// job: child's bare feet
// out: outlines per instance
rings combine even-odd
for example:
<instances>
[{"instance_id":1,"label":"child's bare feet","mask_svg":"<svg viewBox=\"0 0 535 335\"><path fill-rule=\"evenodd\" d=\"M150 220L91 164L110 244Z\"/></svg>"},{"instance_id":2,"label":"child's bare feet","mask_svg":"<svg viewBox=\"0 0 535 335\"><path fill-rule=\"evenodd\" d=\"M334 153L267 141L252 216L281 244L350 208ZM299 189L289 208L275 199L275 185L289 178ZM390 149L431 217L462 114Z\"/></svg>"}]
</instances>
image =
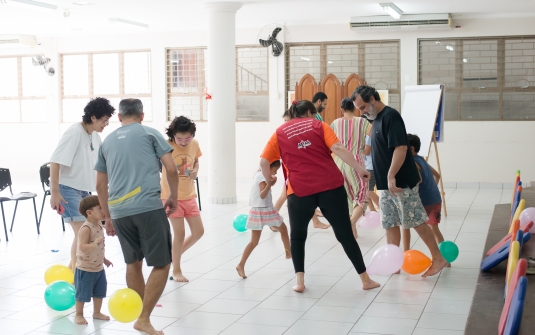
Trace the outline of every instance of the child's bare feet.
<instances>
[{"instance_id":1,"label":"child's bare feet","mask_svg":"<svg viewBox=\"0 0 535 335\"><path fill-rule=\"evenodd\" d=\"M285 250L285 257L286 259L290 259L292 257L291 254L290 250L286 249Z\"/></svg>"},{"instance_id":2,"label":"child's bare feet","mask_svg":"<svg viewBox=\"0 0 535 335\"><path fill-rule=\"evenodd\" d=\"M438 274L442 269L448 265L448 262L441 256L440 256L433 259L431 267L421 276L424 278Z\"/></svg>"},{"instance_id":3,"label":"child's bare feet","mask_svg":"<svg viewBox=\"0 0 535 335\"><path fill-rule=\"evenodd\" d=\"M237 271L240 277L244 278L244 279L248 277L245 274L244 270L244 266L240 264L238 264L236 268Z\"/></svg>"},{"instance_id":4,"label":"child's bare feet","mask_svg":"<svg viewBox=\"0 0 535 335\"><path fill-rule=\"evenodd\" d=\"M84 318L83 314L76 314L75 319L75 323L79 325L84 325L88 324L87 320Z\"/></svg>"},{"instance_id":5,"label":"child's bare feet","mask_svg":"<svg viewBox=\"0 0 535 335\"><path fill-rule=\"evenodd\" d=\"M182 274L181 269L177 268L173 268L173 272L172 277L175 282L189 282L189 279L188 279Z\"/></svg>"},{"instance_id":6,"label":"child's bare feet","mask_svg":"<svg viewBox=\"0 0 535 335\"><path fill-rule=\"evenodd\" d=\"M103 314L99 312L100 313L94 313L93 315L93 319L103 320L107 321L111 319L110 318L108 315Z\"/></svg>"},{"instance_id":7,"label":"child's bare feet","mask_svg":"<svg viewBox=\"0 0 535 335\"><path fill-rule=\"evenodd\" d=\"M314 217L312 221L313 221L313 226L314 228L323 229L327 229L331 226L322 222L316 217Z\"/></svg>"},{"instance_id":8,"label":"child's bare feet","mask_svg":"<svg viewBox=\"0 0 535 335\"><path fill-rule=\"evenodd\" d=\"M164 335L163 331L159 331L155 330L150 321L143 322L138 319L134 324L133 328L141 332L144 332L150 335Z\"/></svg>"}]
</instances>

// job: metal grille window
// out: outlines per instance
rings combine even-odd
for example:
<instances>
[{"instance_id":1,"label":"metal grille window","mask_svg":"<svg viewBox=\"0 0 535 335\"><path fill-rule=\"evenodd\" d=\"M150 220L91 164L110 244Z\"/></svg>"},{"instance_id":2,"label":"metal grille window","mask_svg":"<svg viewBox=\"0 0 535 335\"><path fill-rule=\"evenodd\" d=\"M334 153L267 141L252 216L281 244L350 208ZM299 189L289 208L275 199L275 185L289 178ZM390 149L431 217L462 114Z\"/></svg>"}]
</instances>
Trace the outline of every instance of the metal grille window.
<instances>
[{"instance_id":1,"label":"metal grille window","mask_svg":"<svg viewBox=\"0 0 535 335\"><path fill-rule=\"evenodd\" d=\"M61 55L62 77L62 96L63 122L76 122L80 121L85 106L91 98L102 97L108 98L113 106L118 109L119 101L126 98L139 98L143 103L145 116L143 120L152 121L151 74L150 51L135 51L131 52L115 52L65 55ZM117 121L117 118L112 118L111 121Z\"/></svg>"},{"instance_id":2,"label":"metal grille window","mask_svg":"<svg viewBox=\"0 0 535 335\"><path fill-rule=\"evenodd\" d=\"M204 47L194 49L167 49L167 101L168 117L170 121L177 116L183 115L195 121L207 121L207 102L204 93L207 78L206 75L206 59L207 51Z\"/></svg>"},{"instance_id":3,"label":"metal grille window","mask_svg":"<svg viewBox=\"0 0 535 335\"><path fill-rule=\"evenodd\" d=\"M443 84L446 88L446 120L514 120L535 119L535 37L493 37L487 38L447 39L435 40L419 40L419 84Z\"/></svg>"},{"instance_id":4,"label":"metal grille window","mask_svg":"<svg viewBox=\"0 0 535 335\"><path fill-rule=\"evenodd\" d=\"M287 45L286 70L286 91L293 91L296 85L304 75L311 74L319 84L326 75L333 74L343 83L351 74L355 73L369 84L379 90L389 90L389 105L400 111L400 70L399 41L368 41L364 42L329 42L323 43L291 44Z\"/></svg>"},{"instance_id":5,"label":"metal grille window","mask_svg":"<svg viewBox=\"0 0 535 335\"><path fill-rule=\"evenodd\" d=\"M236 81L237 88L236 95L236 117L237 121L269 121L269 91L268 56L267 49L262 47L238 47L236 50L236 72L237 70Z\"/></svg>"},{"instance_id":6,"label":"metal grille window","mask_svg":"<svg viewBox=\"0 0 535 335\"><path fill-rule=\"evenodd\" d=\"M46 89L48 75L45 72L41 66L33 66L31 57L16 56L12 57L0 57L0 122L47 122Z\"/></svg>"}]
</instances>

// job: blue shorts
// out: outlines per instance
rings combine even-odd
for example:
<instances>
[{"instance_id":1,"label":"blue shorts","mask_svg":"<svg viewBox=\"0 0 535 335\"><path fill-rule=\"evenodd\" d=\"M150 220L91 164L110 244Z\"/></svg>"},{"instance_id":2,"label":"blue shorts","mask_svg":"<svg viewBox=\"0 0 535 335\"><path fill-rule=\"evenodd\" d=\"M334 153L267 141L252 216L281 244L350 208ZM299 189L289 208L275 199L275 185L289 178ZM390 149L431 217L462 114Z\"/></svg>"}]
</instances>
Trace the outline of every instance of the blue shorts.
<instances>
[{"instance_id":1,"label":"blue shorts","mask_svg":"<svg viewBox=\"0 0 535 335\"><path fill-rule=\"evenodd\" d=\"M89 192L79 190L60 184L59 187L59 191L64 200L68 203L61 203L65 210L62 216L65 222L83 222L87 219L79 213L79 205L82 199L90 195Z\"/></svg>"},{"instance_id":2,"label":"blue shorts","mask_svg":"<svg viewBox=\"0 0 535 335\"><path fill-rule=\"evenodd\" d=\"M105 298L107 291L107 282L105 273L105 269L98 272L89 272L77 269L76 267L75 272L75 285L76 293L75 300L81 302L90 302L92 298Z\"/></svg>"}]
</instances>

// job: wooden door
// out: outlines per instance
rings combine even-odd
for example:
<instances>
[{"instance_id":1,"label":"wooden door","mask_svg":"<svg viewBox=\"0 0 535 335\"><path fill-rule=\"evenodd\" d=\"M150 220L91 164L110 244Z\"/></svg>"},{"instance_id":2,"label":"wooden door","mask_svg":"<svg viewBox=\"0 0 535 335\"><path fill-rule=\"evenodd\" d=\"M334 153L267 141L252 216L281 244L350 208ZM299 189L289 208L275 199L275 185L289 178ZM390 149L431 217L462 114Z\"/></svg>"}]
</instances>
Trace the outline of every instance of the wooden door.
<instances>
[{"instance_id":1,"label":"wooden door","mask_svg":"<svg viewBox=\"0 0 535 335\"><path fill-rule=\"evenodd\" d=\"M357 87L361 85L365 85L365 81L360 78L357 74L353 73L346 80L343 86L343 95L342 99L346 97L351 97L352 94ZM356 116L360 116L360 111L356 109L355 114Z\"/></svg>"},{"instance_id":2,"label":"wooden door","mask_svg":"<svg viewBox=\"0 0 535 335\"><path fill-rule=\"evenodd\" d=\"M318 86L316 81L312 75L306 74L295 87L295 97L297 101L304 100L312 100L314 94L318 92Z\"/></svg>"},{"instance_id":3,"label":"wooden door","mask_svg":"<svg viewBox=\"0 0 535 335\"><path fill-rule=\"evenodd\" d=\"M329 74L325 76L320 85L320 90L326 94L328 98L328 103L326 108L322 114L325 123L329 125L336 119L341 117L340 106L342 92L341 91L341 85L339 79L333 74Z\"/></svg>"}]
</instances>

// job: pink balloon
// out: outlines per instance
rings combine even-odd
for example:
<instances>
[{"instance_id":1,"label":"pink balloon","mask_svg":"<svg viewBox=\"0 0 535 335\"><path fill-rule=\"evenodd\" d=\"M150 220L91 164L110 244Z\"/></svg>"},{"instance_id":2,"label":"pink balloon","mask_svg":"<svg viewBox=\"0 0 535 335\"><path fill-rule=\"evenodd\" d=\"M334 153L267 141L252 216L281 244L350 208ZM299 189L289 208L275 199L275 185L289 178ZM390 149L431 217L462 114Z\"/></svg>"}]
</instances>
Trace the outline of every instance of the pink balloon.
<instances>
[{"instance_id":1,"label":"pink balloon","mask_svg":"<svg viewBox=\"0 0 535 335\"><path fill-rule=\"evenodd\" d=\"M375 229L379 227L380 227L381 223L380 221L380 217L379 213L372 211L368 211L370 212L365 213L363 217L359 220L359 223L360 227L368 229Z\"/></svg>"},{"instance_id":2,"label":"pink balloon","mask_svg":"<svg viewBox=\"0 0 535 335\"><path fill-rule=\"evenodd\" d=\"M370 263L367 267L367 273L371 275L390 275L400 270L404 260L404 255L402 250L397 246L392 244L388 244L381 247L375 251L373 255Z\"/></svg>"},{"instance_id":3,"label":"pink balloon","mask_svg":"<svg viewBox=\"0 0 535 335\"><path fill-rule=\"evenodd\" d=\"M535 207L528 207L530 208L525 208L521 213L519 218L520 220L520 224L522 225L528 223L532 221L535 223ZM535 224L530 230L529 232L533 234L535 234Z\"/></svg>"}]
</instances>

